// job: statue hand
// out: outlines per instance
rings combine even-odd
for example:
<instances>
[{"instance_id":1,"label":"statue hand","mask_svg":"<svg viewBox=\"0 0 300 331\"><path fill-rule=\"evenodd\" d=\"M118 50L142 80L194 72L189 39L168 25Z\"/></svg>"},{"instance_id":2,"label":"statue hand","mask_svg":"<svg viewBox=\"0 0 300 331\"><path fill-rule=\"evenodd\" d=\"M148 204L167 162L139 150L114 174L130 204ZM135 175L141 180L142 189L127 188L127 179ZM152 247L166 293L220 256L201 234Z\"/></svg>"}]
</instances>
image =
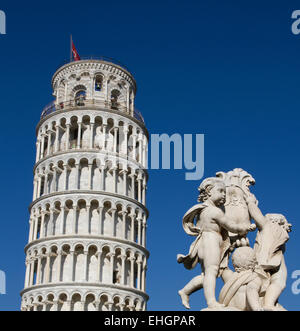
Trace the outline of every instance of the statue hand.
<instances>
[{"instance_id":1,"label":"statue hand","mask_svg":"<svg viewBox=\"0 0 300 331\"><path fill-rule=\"evenodd\" d=\"M248 227L248 231L255 231L257 227L256 228L256 224L250 224L249 229Z\"/></svg>"}]
</instances>

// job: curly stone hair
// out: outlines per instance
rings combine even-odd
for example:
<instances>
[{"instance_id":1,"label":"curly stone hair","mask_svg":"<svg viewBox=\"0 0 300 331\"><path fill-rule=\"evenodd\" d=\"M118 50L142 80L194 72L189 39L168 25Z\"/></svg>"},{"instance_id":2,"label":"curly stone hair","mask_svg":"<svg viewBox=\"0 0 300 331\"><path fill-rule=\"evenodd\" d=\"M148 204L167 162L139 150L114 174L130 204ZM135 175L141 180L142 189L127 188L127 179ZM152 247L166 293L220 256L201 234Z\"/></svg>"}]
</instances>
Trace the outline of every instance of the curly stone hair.
<instances>
[{"instance_id":1,"label":"curly stone hair","mask_svg":"<svg viewBox=\"0 0 300 331\"><path fill-rule=\"evenodd\" d=\"M242 271L254 269L257 264L257 262L255 252L252 248L247 246L248 247L240 247L235 250L232 256L232 263L234 267L236 272L240 272Z\"/></svg>"},{"instance_id":2,"label":"curly stone hair","mask_svg":"<svg viewBox=\"0 0 300 331\"><path fill-rule=\"evenodd\" d=\"M199 193L198 200L198 202L204 202L209 198L209 194L212 188L217 184L224 184L224 181L218 178L214 177L209 177L211 178L206 178L200 185L198 189Z\"/></svg>"}]
</instances>

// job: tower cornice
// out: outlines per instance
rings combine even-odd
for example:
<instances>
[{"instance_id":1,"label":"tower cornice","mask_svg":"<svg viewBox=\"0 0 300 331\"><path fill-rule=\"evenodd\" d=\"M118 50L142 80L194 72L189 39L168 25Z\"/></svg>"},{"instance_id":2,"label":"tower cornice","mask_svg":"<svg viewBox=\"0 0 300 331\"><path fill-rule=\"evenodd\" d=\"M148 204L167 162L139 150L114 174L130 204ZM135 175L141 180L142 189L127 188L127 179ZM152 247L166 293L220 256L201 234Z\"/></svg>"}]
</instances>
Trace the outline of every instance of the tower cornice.
<instances>
[{"instance_id":1,"label":"tower cornice","mask_svg":"<svg viewBox=\"0 0 300 331\"><path fill-rule=\"evenodd\" d=\"M71 74L76 71L81 70L89 69L100 70L107 72L109 74L117 74L121 76L130 83L134 86L134 92L136 95L137 87L136 82L132 74L127 70L123 67L117 64L105 60L89 59L85 59L83 60L70 62L60 67L54 74L51 83L54 88L55 83L65 76L67 74Z\"/></svg>"}]
</instances>

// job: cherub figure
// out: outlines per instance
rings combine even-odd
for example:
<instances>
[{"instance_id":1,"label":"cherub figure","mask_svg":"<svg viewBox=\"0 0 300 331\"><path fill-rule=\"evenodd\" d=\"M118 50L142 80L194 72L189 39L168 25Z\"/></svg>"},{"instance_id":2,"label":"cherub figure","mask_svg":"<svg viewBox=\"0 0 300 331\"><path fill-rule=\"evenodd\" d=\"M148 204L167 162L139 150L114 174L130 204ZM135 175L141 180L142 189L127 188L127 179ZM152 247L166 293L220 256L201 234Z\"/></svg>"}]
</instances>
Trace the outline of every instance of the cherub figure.
<instances>
[{"instance_id":1,"label":"cherub figure","mask_svg":"<svg viewBox=\"0 0 300 331\"><path fill-rule=\"evenodd\" d=\"M291 231L291 224L289 224L284 216L280 214L269 214L263 215L257 205L257 201L254 195L252 193L247 199L248 206L250 215L254 220L257 225L258 231L254 248L259 265L269 274L269 284L266 289L264 297L264 309L272 311L275 310L285 310L281 306L277 304L279 297L286 285L287 271L284 258L285 244L289 239L288 233Z\"/></svg>"},{"instance_id":2,"label":"cherub figure","mask_svg":"<svg viewBox=\"0 0 300 331\"><path fill-rule=\"evenodd\" d=\"M260 296L264 280L267 276L264 271L259 269L255 252L251 247L239 247L234 252L232 256L232 261L235 271L234 272L228 268L223 271L221 276L224 282L224 285L219 296L219 302L224 304L227 307L234 308L243 311L262 311L264 310L261 303Z\"/></svg>"},{"instance_id":3,"label":"cherub figure","mask_svg":"<svg viewBox=\"0 0 300 331\"><path fill-rule=\"evenodd\" d=\"M216 280L220 269L227 267L228 261L228 251L230 247L230 241L228 235L228 231L244 235L249 231L255 229L255 225L236 224L226 217L224 207L226 196L226 188L224 183L221 179L215 178L207 178L201 184L199 188L199 196L198 201L203 202L191 208L183 217L183 226L185 231L190 235L197 236L196 240L191 244L189 254L185 256L180 254L177 257L178 263L183 263L188 270L194 268L198 262L202 265L202 274L192 279L179 293L181 297L183 305L189 309L189 295L203 287L206 301L209 308L224 307L216 300L215 293ZM196 227L194 223L195 216L197 218Z\"/></svg>"}]
</instances>

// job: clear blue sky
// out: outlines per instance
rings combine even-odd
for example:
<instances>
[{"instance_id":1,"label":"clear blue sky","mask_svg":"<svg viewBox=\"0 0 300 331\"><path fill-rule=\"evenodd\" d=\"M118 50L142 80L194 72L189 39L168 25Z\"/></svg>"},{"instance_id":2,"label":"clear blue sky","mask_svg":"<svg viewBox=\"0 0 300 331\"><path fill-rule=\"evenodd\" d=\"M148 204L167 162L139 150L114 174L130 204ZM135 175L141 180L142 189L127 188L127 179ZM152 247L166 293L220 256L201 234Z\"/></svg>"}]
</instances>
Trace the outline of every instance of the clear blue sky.
<instances>
[{"instance_id":1,"label":"clear blue sky","mask_svg":"<svg viewBox=\"0 0 300 331\"><path fill-rule=\"evenodd\" d=\"M291 12L300 8L298 1L193 1L189 0L181 1L57 1L50 2L32 1L21 2L1 1L1 9L7 14L7 35L0 35L1 131L1 200L0 269L5 271L7 276L7 295L0 295L0 310L18 310L20 306L20 292L24 285L25 261L24 249L28 236L28 209L32 196L33 167L35 158L35 128L44 105L51 101L51 77L59 65L69 57L69 37L72 32L79 55L104 55L118 59L129 67L135 76L138 86L136 104L143 114L150 133L205 133L205 178L220 170L228 171L236 167L244 168L256 178L257 184L253 191L258 197L262 211L283 213L294 226L287 246L286 259L289 272L287 287L280 301L289 310L299 309L300 296L291 293L291 272L300 268L299 254L300 226L299 192L300 84L300 37L291 33ZM148 248L151 252L147 278L147 290L150 296L148 310L182 310L177 291L200 270L188 271L176 263L176 254L186 252L192 239L187 236L181 226L182 215L196 202L198 181L185 181L184 170L151 170L148 188L148 206L150 213L148 232ZM199 310L204 307L203 293L195 293L191 300L192 309Z\"/></svg>"}]
</instances>

